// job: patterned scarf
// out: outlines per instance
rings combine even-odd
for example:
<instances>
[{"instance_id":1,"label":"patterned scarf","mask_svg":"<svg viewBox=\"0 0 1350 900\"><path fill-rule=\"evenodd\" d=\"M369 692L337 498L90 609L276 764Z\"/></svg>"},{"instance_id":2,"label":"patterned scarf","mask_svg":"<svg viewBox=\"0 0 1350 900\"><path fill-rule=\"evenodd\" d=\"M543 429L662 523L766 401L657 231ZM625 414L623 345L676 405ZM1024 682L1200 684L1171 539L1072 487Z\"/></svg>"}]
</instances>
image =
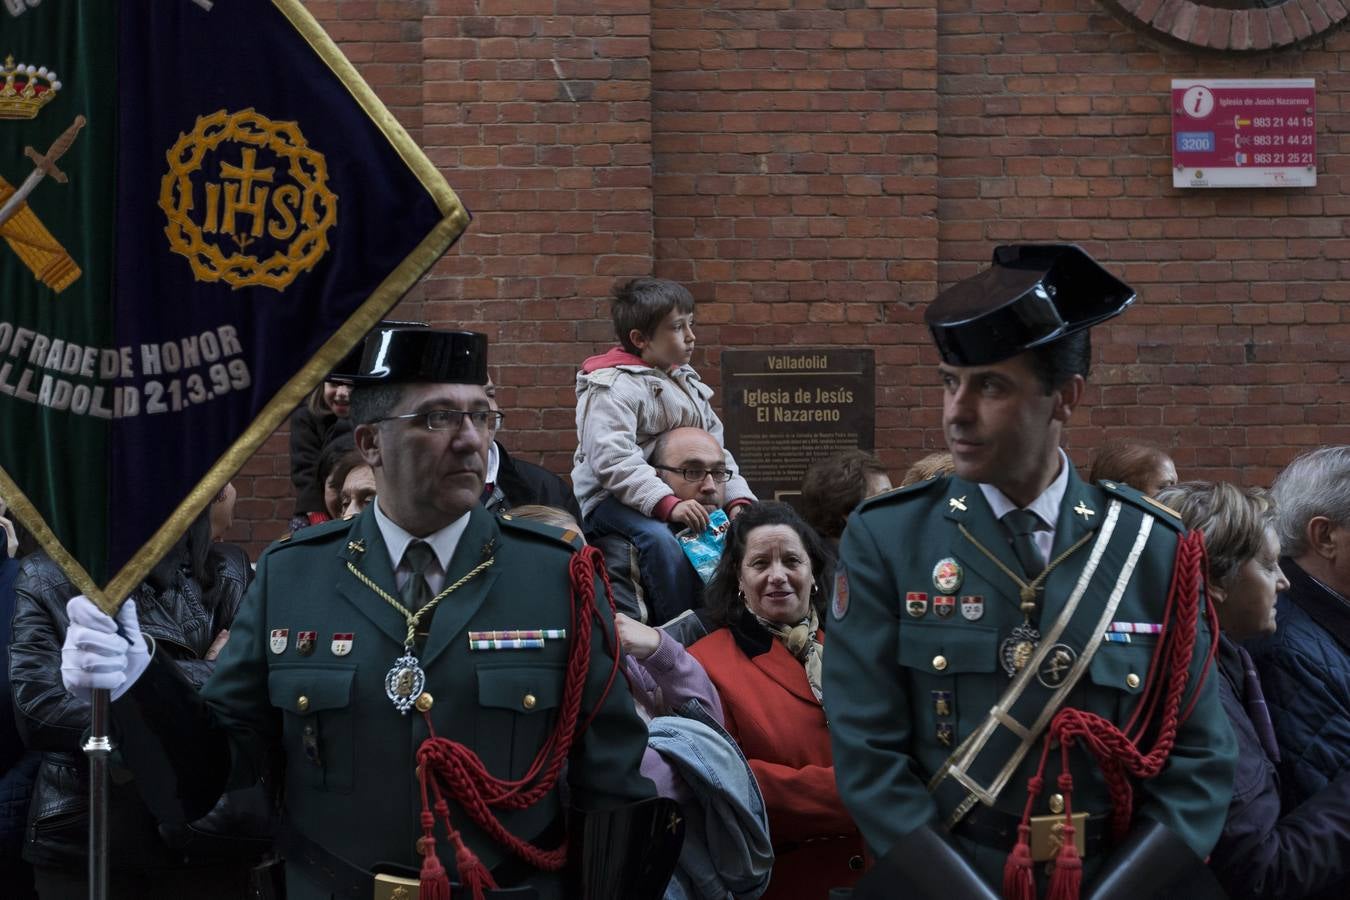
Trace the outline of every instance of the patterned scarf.
<instances>
[{"instance_id":1,"label":"patterned scarf","mask_svg":"<svg viewBox=\"0 0 1350 900\"><path fill-rule=\"evenodd\" d=\"M794 625L775 622L756 615L756 619L767 630L799 661L803 664L809 685L813 694L819 702L822 697L821 682L822 676L823 646L815 640L819 626L817 613L812 606L809 617Z\"/></svg>"}]
</instances>

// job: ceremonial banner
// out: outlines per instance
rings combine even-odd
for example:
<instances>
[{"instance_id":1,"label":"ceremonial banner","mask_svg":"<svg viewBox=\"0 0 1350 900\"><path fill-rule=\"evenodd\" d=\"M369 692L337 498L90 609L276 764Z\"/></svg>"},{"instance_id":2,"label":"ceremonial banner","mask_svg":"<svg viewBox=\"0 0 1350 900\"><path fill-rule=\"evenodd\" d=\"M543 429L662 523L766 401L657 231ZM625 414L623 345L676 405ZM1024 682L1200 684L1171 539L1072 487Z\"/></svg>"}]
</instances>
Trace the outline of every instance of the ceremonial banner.
<instances>
[{"instance_id":1,"label":"ceremonial banner","mask_svg":"<svg viewBox=\"0 0 1350 900\"><path fill-rule=\"evenodd\" d=\"M271 0L0 0L0 494L81 589L109 609L131 590L269 434L462 232L469 218L448 185L298 1Z\"/></svg>"}]
</instances>

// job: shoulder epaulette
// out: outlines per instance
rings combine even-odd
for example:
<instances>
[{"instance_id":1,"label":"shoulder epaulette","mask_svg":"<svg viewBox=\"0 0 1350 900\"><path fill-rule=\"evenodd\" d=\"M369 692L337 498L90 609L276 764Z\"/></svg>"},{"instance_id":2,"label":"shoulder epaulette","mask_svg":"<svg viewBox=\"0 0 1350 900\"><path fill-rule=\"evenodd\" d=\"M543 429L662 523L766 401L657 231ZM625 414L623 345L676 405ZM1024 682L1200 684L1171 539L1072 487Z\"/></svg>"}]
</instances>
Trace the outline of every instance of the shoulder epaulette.
<instances>
[{"instance_id":1,"label":"shoulder epaulette","mask_svg":"<svg viewBox=\"0 0 1350 900\"><path fill-rule=\"evenodd\" d=\"M498 515L498 520L503 529L513 529L520 532L542 537L558 544L563 545L573 552L581 550L586 544L582 533L572 528L564 529L537 520L514 516L507 512Z\"/></svg>"},{"instance_id":2,"label":"shoulder epaulette","mask_svg":"<svg viewBox=\"0 0 1350 900\"><path fill-rule=\"evenodd\" d=\"M353 522L343 519L335 519L315 525L307 526L296 531L283 536L266 549L272 550L321 541L338 533L344 533L351 528Z\"/></svg>"},{"instance_id":3,"label":"shoulder epaulette","mask_svg":"<svg viewBox=\"0 0 1350 900\"><path fill-rule=\"evenodd\" d=\"M1186 527L1179 512L1130 486L1119 482L1103 480L1097 484L1109 494L1135 506L1179 532L1185 531Z\"/></svg>"},{"instance_id":4,"label":"shoulder epaulette","mask_svg":"<svg viewBox=\"0 0 1350 900\"><path fill-rule=\"evenodd\" d=\"M940 476L919 481L912 484L896 488L873 496L862 501L858 509L862 510L875 505L886 503L925 492L940 484L945 484L949 479L945 476Z\"/></svg>"}]
</instances>

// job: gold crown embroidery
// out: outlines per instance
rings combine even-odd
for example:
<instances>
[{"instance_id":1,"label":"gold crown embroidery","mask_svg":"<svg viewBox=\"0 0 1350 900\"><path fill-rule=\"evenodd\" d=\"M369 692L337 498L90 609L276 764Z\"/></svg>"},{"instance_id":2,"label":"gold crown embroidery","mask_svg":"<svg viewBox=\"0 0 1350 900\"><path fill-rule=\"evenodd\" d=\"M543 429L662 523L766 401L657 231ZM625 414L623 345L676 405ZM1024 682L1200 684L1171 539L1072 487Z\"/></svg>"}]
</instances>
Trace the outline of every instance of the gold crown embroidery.
<instances>
[{"instance_id":1,"label":"gold crown embroidery","mask_svg":"<svg viewBox=\"0 0 1350 900\"><path fill-rule=\"evenodd\" d=\"M23 63L15 64L14 59L12 55L6 57L0 72L4 84L0 85L0 119L33 119L42 108L55 99L62 86L55 73L46 68Z\"/></svg>"}]
</instances>

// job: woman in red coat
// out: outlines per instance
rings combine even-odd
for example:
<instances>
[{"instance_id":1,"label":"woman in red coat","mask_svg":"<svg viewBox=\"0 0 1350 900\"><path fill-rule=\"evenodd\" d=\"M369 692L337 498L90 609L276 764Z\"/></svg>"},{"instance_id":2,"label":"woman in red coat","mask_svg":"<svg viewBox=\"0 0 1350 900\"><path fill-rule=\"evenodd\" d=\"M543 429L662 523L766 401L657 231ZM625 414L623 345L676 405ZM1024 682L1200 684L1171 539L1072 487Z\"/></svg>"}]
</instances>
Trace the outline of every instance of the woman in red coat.
<instances>
[{"instance_id":1,"label":"woman in red coat","mask_svg":"<svg viewBox=\"0 0 1350 900\"><path fill-rule=\"evenodd\" d=\"M832 567L828 550L809 526L786 504L762 501L747 508L731 524L723 557L704 595L709 615L723 627L694 644L690 652L701 662L721 696L728 731L737 739L759 783L769 815L770 833L777 858L765 900L826 900L831 888L853 885L863 866L861 839L837 792L826 720L820 697L820 675L824 649L820 627L824 580Z\"/></svg>"}]
</instances>

